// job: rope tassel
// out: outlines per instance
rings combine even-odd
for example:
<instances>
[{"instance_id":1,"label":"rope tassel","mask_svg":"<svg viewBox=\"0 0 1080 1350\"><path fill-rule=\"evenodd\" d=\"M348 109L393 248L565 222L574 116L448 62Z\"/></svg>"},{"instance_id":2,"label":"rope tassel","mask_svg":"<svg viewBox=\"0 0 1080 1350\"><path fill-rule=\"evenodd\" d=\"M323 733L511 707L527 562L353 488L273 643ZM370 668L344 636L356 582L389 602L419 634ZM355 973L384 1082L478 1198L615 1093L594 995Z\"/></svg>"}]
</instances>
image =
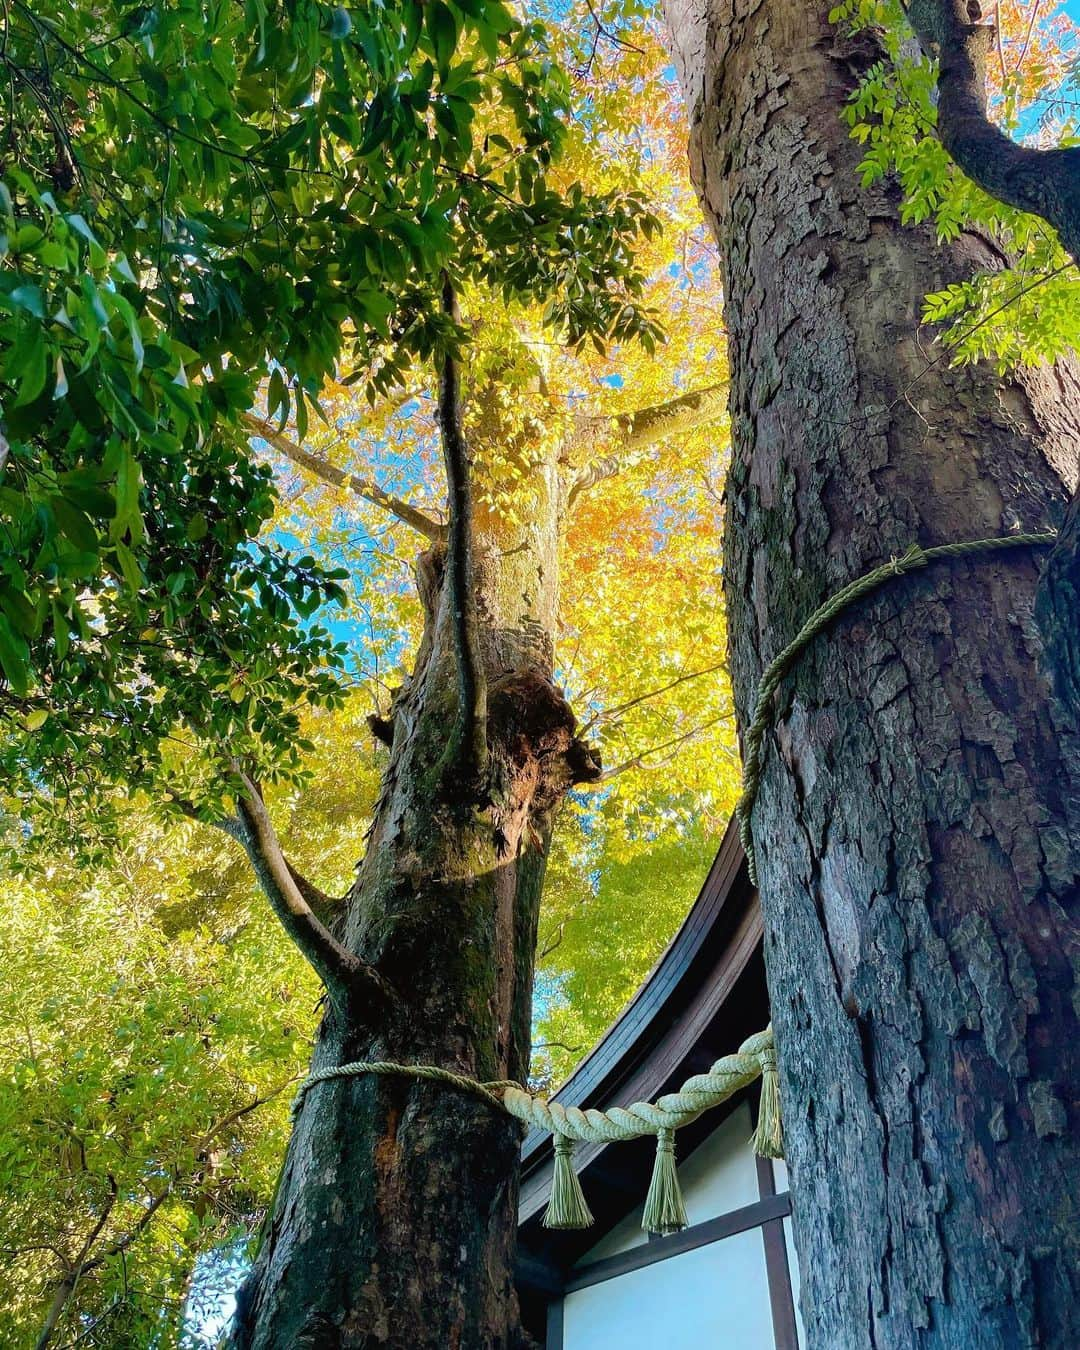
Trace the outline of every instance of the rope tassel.
<instances>
[{"instance_id":1,"label":"rope tassel","mask_svg":"<svg viewBox=\"0 0 1080 1350\"><path fill-rule=\"evenodd\" d=\"M653 1173L642 1216L642 1227L646 1232L667 1235L680 1231L689 1225L679 1182L674 1154L674 1129L662 1127L657 1131L657 1147Z\"/></svg>"},{"instance_id":2,"label":"rope tassel","mask_svg":"<svg viewBox=\"0 0 1080 1350\"><path fill-rule=\"evenodd\" d=\"M550 1229L583 1229L591 1226L594 1220L586 1202L583 1191L573 1166L572 1155L575 1141L557 1132L554 1137L554 1170L550 1200L542 1222L544 1227Z\"/></svg>"},{"instance_id":3,"label":"rope tassel","mask_svg":"<svg viewBox=\"0 0 1080 1350\"><path fill-rule=\"evenodd\" d=\"M756 1154L762 1157L778 1159L783 1157L783 1139L776 1054L772 1047L760 1051L762 1083L757 1127L750 1142Z\"/></svg>"}]
</instances>

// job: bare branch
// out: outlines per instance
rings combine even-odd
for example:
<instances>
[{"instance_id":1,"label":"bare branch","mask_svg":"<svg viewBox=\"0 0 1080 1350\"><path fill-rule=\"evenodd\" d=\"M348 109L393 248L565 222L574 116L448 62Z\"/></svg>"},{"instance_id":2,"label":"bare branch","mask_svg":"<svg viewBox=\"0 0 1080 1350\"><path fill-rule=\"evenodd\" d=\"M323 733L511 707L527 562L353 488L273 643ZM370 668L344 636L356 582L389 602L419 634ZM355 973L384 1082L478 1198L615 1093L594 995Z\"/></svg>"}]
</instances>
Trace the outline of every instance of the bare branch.
<instances>
[{"instance_id":1,"label":"bare branch","mask_svg":"<svg viewBox=\"0 0 1080 1350\"><path fill-rule=\"evenodd\" d=\"M567 925L572 916L566 916L558 922L552 936L544 939L538 946L536 961L538 965L548 958L563 942Z\"/></svg>"},{"instance_id":2,"label":"bare branch","mask_svg":"<svg viewBox=\"0 0 1080 1350\"><path fill-rule=\"evenodd\" d=\"M329 461L307 450L279 431L271 421L246 413L242 420L249 431L265 440L278 452L316 477L333 486L346 488L365 500L379 507L414 529L426 538L435 541L445 538L446 528L412 505L386 492L376 483L340 469Z\"/></svg>"},{"instance_id":3,"label":"bare branch","mask_svg":"<svg viewBox=\"0 0 1080 1350\"><path fill-rule=\"evenodd\" d=\"M652 759L666 751L672 751L719 723L732 720L730 715L721 715L693 728L689 731L642 752L623 762L603 772L602 781L607 781L634 768L649 769L661 767L675 757L671 754L653 764L646 764L646 760Z\"/></svg>"},{"instance_id":4,"label":"bare branch","mask_svg":"<svg viewBox=\"0 0 1080 1350\"><path fill-rule=\"evenodd\" d=\"M726 662L720 662L704 669L683 674L663 686L638 696L622 704L609 709L604 709L594 715L580 730L579 734L583 736L599 722L610 720L640 704L663 694L687 682L726 668Z\"/></svg>"},{"instance_id":5,"label":"bare branch","mask_svg":"<svg viewBox=\"0 0 1080 1350\"><path fill-rule=\"evenodd\" d=\"M1066 250L1080 264L1080 147L1038 150L1015 143L987 117L985 67L994 38L993 26L972 21L981 17L975 0L911 0L906 13L925 51L938 56L938 128L941 141L961 169L986 192L1011 207L1038 215L1056 229Z\"/></svg>"},{"instance_id":6,"label":"bare branch","mask_svg":"<svg viewBox=\"0 0 1080 1350\"><path fill-rule=\"evenodd\" d=\"M230 822L223 825L245 848L257 877L283 927L323 981L329 991L350 1001L360 994L380 1010L393 999L392 987L376 969L347 950L321 922L306 899L293 871L286 861L258 787L252 780L240 774L247 791L238 799L238 831L229 828Z\"/></svg>"},{"instance_id":7,"label":"bare branch","mask_svg":"<svg viewBox=\"0 0 1080 1350\"><path fill-rule=\"evenodd\" d=\"M439 422L446 470L450 515L446 578L452 611L454 647L457 661L458 705L457 725L449 748L465 755L469 772L479 782L487 768L487 687L480 646L473 557L473 511L470 480L471 456L462 431L459 372L456 357L448 350L439 373ZM443 311L459 323L460 315L451 280L444 275Z\"/></svg>"},{"instance_id":8,"label":"bare branch","mask_svg":"<svg viewBox=\"0 0 1080 1350\"><path fill-rule=\"evenodd\" d=\"M724 381L677 397L661 404L612 416L585 416L579 419L571 438L570 450L576 457L615 441L620 448L609 454L588 458L571 483L567 504L570 509L581 493L640 461L645 452L669 437L717 422L726 412L728 384Z\"/></svg>"}]
</instances>

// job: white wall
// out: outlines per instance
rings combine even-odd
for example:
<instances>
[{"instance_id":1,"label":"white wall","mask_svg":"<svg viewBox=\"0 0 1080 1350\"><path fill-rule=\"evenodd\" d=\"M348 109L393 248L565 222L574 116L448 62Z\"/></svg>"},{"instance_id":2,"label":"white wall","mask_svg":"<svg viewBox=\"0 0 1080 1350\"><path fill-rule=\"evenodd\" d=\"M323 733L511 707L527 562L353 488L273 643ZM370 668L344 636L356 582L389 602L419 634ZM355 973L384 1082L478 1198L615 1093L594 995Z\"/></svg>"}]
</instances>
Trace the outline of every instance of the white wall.
<instances>
[{"instance_id":1,"label":"white wall","mask_svg":"<svg viewBox=\"0 0 1080 1350\"><path fill-rule=\"evenodd\" d=\"M761 1231L755 1228L570 1294L564 1300L564 1350L703 1350L769 1350L774 1345Z\"/></svg>"},{"instance_id":2,"label":"white wall","mask_svg":"<svg viewBox=\"0 0 1080 1350\"><path fill-rule=\"evenodd\" d=\"M564 1301L564 1350L690 1350L773 1350L773 1336L762 1232L755 1228L567 1295ZM749 1142L753 1127L749 1105L744 1102L679 1165L679 1175L690 1224L698 1224L759 1200L755 1160ZM640 1228L641 1206L606 1234L580 1259L579 1266L635 1248L648 1240ZM641 1177L642 1197L650 1178Z\"/></svg>"}]
</instances>

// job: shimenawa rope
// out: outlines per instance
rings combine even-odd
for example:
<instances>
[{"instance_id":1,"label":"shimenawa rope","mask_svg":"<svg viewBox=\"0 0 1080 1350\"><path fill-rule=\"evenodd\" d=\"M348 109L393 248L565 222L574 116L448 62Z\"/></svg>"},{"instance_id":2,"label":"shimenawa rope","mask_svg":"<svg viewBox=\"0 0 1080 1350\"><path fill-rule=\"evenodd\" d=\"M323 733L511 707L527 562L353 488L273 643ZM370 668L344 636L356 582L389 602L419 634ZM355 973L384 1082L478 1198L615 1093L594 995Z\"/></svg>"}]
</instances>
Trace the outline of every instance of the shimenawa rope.
<instances>
[{"instance_id":1,"label":"shimenawa rope","mask_svg":"<svg viewBox=\"0 0 1080 1350\"><path fill-rule=\"evenodd\" d=\"M1022 547L1045 547L1053 544L1057 536L1053 533L1025 533L923 548L914 544L900 557L889 561L850 582L815 610L793 639L767 666L759 682L752 721L744 740L743 790L735 811L752 883L758 885L757 863L751 824L751 817L761 780L764 736L773 719L773 695L798 656L829 623L853 603L892 579L927 566L935 560Z\"/></svg>"},{"instance_id":2,"label":"shimenawa rope","mask_svg":"<svg viewBox=\"0 0 1080 1350\"><path fill-rule=\"evenodd\" d=\"M501 1081L484 1083L460 1073L430 1065L406 1065L385 1061L360 1061L318 1070L301 1084L292 1108L295 1119L310 1088L327 1081L371 1075L390 1076L445 1084L473 1096L535 1128L552 1133L555 1144L555 1174L545 1225L554 1228L582 1228L593 1222L572 1163L572 1149L576 1142L613 1142L656 1134L658 1143L653 1175L642 1218L642 1227L651 1232L675 1232L687 1224L674 1159L673 1132L762 1076L761 1107L752 1145L763 1156L782 1157L782 1136L772 1031L770 1027L744 1041L737 1053L718 1059L707 1072L688 1079L677 1092L663 1096L655 1103L640 1101L624 1106L580 1109L532 1095L517 1084Z\"/></svg>"},{"instance_id":3,"label":"shimenawa rope","mask_svg":"<svg viewBox=\"0 0 1080 1350\"><path fill-rule=\"evenodd\" d=\"M672 1233L688 1225L674 1158L674 1132L761 1077L762 1087L758 1124L752 1140L756 1152L765 1157L782 1157L783 1146L775 1050L771 1026L744 1041L736 1053L717 1060L707 1073L689 1078L677 1092L665 1095L653 1103L638 1101L624 1107L578 1109L529 1093L518 1084L502 1081L485 1083L437 1066L375 1061L355 1062L316 1071L301 1084L293 1106L294 1119L311 1087L332 1080L373 1074L442 1083L477 1097L492 1107L553 1135L555 1158L551 1198L543 1223L550 1228L585 1228L593 1221L571 1158L576 1142L603 1143L657 1135L656 1161L641 1224L649 1232ZM814 611L791 642L768 664L759 684L752 721L745 738L743 790L735 812L752 882L757 885L757 866L750 821L762 774L763 738L773 718L773 695L800 654L841 612L888 581L941 559L1022 547L1047 547L1057 539L1054 533L1027 533L923 548L914 544L903 554L850 582Z\"/></svg>"}]
</instances>

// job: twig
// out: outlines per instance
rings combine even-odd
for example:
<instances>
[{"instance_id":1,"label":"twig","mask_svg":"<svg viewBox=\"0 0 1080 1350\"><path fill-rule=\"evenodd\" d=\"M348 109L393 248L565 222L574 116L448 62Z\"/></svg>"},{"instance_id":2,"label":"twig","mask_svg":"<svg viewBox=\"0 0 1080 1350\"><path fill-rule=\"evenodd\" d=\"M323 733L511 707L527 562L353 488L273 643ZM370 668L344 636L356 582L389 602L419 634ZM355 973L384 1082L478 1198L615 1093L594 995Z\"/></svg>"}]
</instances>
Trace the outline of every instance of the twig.
<instances>
[{"instance_id":1,"label":"twig","mask_svg":"<svg viewBox=\"0 0 1080 1350\"><path fill-rule=\"evenodd\" d=\"M605 782L633 768L661 767L660 765L646 766L644 762L667 750L671 750L701 734L720 722L732 720L728 713L711 719L678 736L642 752L621 764L604 771L601 781Z\"/></svg>"},{"instance_id":2,"label":"twig","mask_svg":"<svg viewBox=\"0 0 1080 1350\"><path fill-rule=\"evenodd\" d=\"M702 670L686 673L676 678L665 685L641 695L611 709L604 709L594 715L580 730L579 735L583 736L600 721L609 720L688 681L725 669L727 662L719 662Z\"/></svg>"}]
</instances>

